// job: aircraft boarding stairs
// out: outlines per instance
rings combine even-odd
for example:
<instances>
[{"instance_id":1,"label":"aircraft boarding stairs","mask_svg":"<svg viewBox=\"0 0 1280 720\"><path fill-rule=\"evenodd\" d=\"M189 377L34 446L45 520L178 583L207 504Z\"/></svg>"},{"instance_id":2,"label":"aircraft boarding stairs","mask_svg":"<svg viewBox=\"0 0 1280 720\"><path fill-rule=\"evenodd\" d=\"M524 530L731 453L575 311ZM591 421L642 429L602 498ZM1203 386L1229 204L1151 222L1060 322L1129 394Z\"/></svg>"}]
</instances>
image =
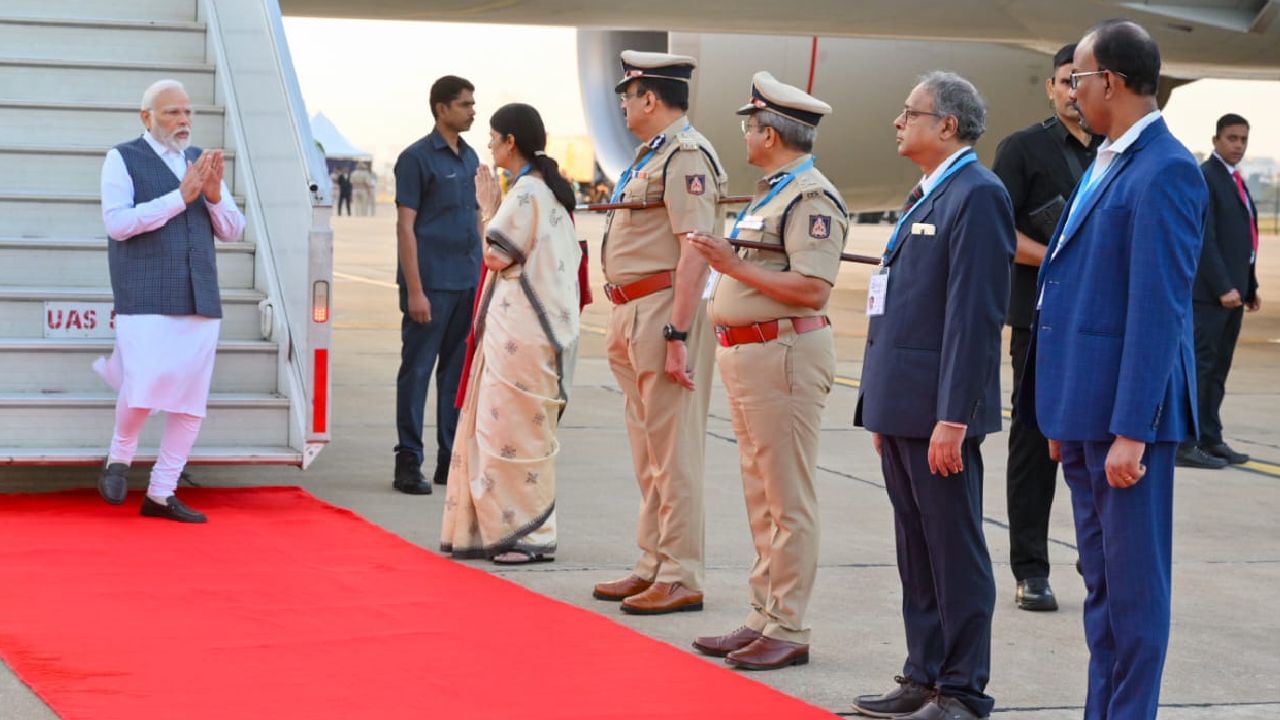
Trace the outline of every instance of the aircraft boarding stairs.
<instances>
[{"instance_id":1,"label":"aircraft boarding stairs","mask_svg":"<svg viewBox=\"0 0 1280 720\"><path fill-rule=\"evenodd\" d=\"M249 221L243 243L218 242L217 259L224 312L207 417L191 463L265 463L306 465L327 438L327 413L315 433L309 349L320 340L325 349L323 392L327 399L328 324L312 329L309 289L281 266L319 262L311 272L329 282L328 180L306 151L311 136L281 142L298 110L279 87L297 89L286 50L258 58L233 48L232 42L283 47L276 1L190 0L6 0L0 4L0 321L0 465L97 464L103 462L113 426L114 392L91 370L91 362L112 349L111 295L99 194L100 169L107 149L140 134L139 104L143 90L157 79L174 78L185 84L195 110L193 145L226 149L226 182ZM152 417L141 437L138 461L154 460L163 418ZM272 98L283 110L264 102L252 112L272 116L265 120L234 110L235 97L246 107L257 97ZM245 147L262 147L263 167L250 169ZM247 65L273 58L278 80ZM227 58L234 57L246 68L236 71ZM235 27L216 25L219 14Z\"/></svg>"}]
</instances>

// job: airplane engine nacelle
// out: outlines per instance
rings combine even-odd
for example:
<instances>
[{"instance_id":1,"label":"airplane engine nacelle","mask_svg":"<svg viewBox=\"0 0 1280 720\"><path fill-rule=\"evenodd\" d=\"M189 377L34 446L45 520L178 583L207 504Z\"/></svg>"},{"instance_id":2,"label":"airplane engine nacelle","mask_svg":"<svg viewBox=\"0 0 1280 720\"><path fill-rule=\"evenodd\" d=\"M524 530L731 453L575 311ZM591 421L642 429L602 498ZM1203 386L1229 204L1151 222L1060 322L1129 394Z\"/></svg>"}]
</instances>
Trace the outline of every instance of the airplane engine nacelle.
<instances>
[{"instance_id":1,"label":"airplane engine nacelle","mask_svg":"<svg viewBox=\"0 0 1280 720\"><path fill-rule=\"evenodd\" d=\"M628 132L613 89L621 74L618 56L623 49L674 52L699 59L690 94L690 120L710 139L727 168L733 194L750 194L761 172L747 164L739 120L732 112L748 100L752 74L766 69L781 81L809 90L834 108L820 126L814 151L820 169L839 187L851 210L896 209L920 176L919 169L897 154L893 121L921 73L939 69L957 72L973 82L988 102L987 131L977 146L983 164L991 165L997 143L1012 132L1052 114L1043 81L1051 75L1052 58L1038 51L983 43L825 38L806 37L579 30L578 35L579 75L587 121L601 168L615 179L631 161L638 140Z\"/></svg>"}]
</instances>

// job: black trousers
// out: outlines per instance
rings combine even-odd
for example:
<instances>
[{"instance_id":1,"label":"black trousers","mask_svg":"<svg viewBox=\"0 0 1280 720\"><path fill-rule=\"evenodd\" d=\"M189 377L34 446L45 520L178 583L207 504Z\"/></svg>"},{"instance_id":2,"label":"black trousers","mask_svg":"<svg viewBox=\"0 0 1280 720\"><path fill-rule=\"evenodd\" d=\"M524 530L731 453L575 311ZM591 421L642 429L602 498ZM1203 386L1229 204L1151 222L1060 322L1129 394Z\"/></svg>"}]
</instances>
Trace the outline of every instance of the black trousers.
<instances>
[{"instance_id":1,"label":"black trousers","mask_svg":"<svg viewBox=\"0 0 1280 720\"><path fill-rule=\"evenodd\" d=\"M1019 389L1026 363L1031 334L1029 329L1012 328L1010 351L1013 368L1013 419L1010 426L1007 472L1007 507L1009 523L1011 567L1016 580L1049 576L1048 529L1050 511L1056 488L1057 463L1050 459L1046 439L1039 431L1019 421L1017 411Z\"/></svg>"},{"instance_id":2,"label":"black trousers","mask_svg":"<svg viewBox=\"0 0 1280 720\"><path fill-rule=\"evenodd\" d=\"M1220 410L1225 394L1225 384L1233 359L1234 352L1242 325L1244 308L1228 309L1216 304L1193 303L1193 311L1197 373L1200 445L1215 445L1223 442Z\"/></svg>"}]
</instances>

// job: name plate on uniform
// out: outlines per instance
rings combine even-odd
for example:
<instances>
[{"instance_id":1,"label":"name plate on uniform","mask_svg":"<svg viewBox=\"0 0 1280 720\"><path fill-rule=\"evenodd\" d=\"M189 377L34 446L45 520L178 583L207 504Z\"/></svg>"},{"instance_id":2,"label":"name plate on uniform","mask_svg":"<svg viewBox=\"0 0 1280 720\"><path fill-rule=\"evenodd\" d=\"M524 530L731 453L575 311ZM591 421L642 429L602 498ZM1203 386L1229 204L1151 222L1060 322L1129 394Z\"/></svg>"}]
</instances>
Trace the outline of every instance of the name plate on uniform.
<instances>
[{"instance_id":1,"label":"name plate on uniform","mask_svg":"<svg viewBox=\"0 0 1280 720\"><path fill-rule=\"evenodd\" d=\"M43 338L113 338L115 316L113 302L82 302L48 301L44 303L43 326Z\"/></svg>"},{"instance_id":2,"label":"name plate on uniform","mask_svg":"<svg viewBox=\"0 0 1280 720\"><path fill-rule=\"evenodd\" d=\"M745 230L751 230L756 231L764 229L765 218L759 216L749 215L743 217L738 223L738 228Z\"/></svg>"}]
</instances>

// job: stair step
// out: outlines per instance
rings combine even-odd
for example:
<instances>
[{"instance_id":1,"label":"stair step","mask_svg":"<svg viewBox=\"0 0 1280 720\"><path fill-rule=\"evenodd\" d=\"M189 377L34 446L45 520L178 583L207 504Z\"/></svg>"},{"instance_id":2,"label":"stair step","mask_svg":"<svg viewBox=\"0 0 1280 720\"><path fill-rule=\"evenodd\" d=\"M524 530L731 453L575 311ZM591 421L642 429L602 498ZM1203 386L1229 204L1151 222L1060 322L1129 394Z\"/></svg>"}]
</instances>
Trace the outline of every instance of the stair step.
<instances>
[{"instance_id":1,"label":"stair step","mask_svg":"<svg viewBox=\"0 0 1280 720\"><path fill-rule=\"evenodd\" d=\"M57 447L61 448L102 449L109 444L114 421L115 393L106 392L45 395L33 393L0 393L0 434L8 447L27 448ZM199 437L204 444L216 446L262 445L283 446L288 444L290 402L288 398L273 394L210 394L208 412ZM157 447L165 424L162 418L153 417L148 420L139 444L145 447Z\"/></svg>"},{"instance_id":2,"label":"stair step","mask_svg":"<svg viewBox=\"0 0 1280 720\"><path fill-rule=\"evenodd\" d=\"M0 194L0 235L29 238L65 236L107 237L102 218L101 199L98 193L64 193L58 194L9 192ZM240 209L244 207L244 197L232 197Z\"/></svg>"},{"instance_id":3,"label":"stair step","mask_svg":"<svg viewBox=\"0 0 1280 720\"><path fill-rule=\"evenodd\" d=\"M0 338L38 339L45 337L47 320L46 303L70 303L70 307L95 309L97 322L110 316L109 306L112 301L110 287L90 288L63 288L0 286ZM262 338L261 322L258 304L266 296L257 290L225 289L221 292L223 315L219 337L224 340L258 340Z\"/></svg>"},{"instance_id":4,"label":"stair step","mask_svg":"<svg viewBox=\"0 0 1280 720\"><path fill-rule=\"evenodd\" d=\"M0 194L17 193L94 193L100 193L101 171L106 154L111 146L21 145L0 145L0 166L6 170L0 174ZM224 153L225 166L224 179L231 190L235 192L235 172L236 152L227 149Z\"/></svg>"},{"instance_id":5,"label":"stair step","mask_svg":"<svg viewBox=\"0 0 1280 720\"><path fill-rule=\"evenodd\" d=\"M0 193L31 193L100 192L102 184L102 163L110 146L0 145L0 167L6 170L0 174ZM226 150L223 155L227 168L223 176L231 191L236 193L236 150Z\"/></svg>"},{"instance_id":6,"label":"stair step","mask_svg":"<svg viewBox=\"0 0 1280 720\"><path fill-rule=\"evenodd\" d=\"M182 82L193 104L210 105L215 103L214 66L205 64L125 63L41 60L17 60L0 58L0 97L12 100L35 102L62 102L67 101L140 104L143 92L156 80L166 78Z\"/></svg>"},{"instance_id":7,"label":"stair step","mask_svg":"<svg viewBox=\"0 0 1280 720\"><path fill-rule=\"evenodd\" d=\"M97 20L2 17L0 21L0 48L5 48L5 55L27 59L81 60L93 61L206 63L205 24L196 22L152 22L128 20Z\"/></svg>"},{"instance_id":8,"label":"stair step","mask_svg":"<svg viewBox=\"0 0 1280 720\"><path fill-rule=\"evenodd\" d=\"M197 20L196 0L131 0L127 2L106 2L102 0L58 0L54 2L47 0L4 0L3 16L19 18L47 18L55 11L65 18L84 19L183 22Z\"/></svg>"},{"instance_id":9,"label":"stair step","mask_svg":"<svg viewBox=\"0 0 1280 720\"><path fill-rule=\"evenodd\" d=\"M188 467L195 465L251 464L260 465L302 465L303 453L286 446L228 446L206 445L203 435L192 450L188 460ZM0 465L31 466L53 465L60 466L84 465L99 466L105 464L107 444L101 443L97 446L84 448L68 447L0 447ZM158 447L141 444L133 462L135 467L155 463ZM130 477L145 480L145 470L134 470Z\"/></svg>"},{"instance_id":10,"label":"stair step","mask_svg":"<svg viewBox=\"0 0 1280 720\"><path fill-rule=\"evenodd\" d=\"M114 347L110 339L52 339L20 340L0 339L0 393L38 393L44 395L55 394L100 392L107 387L90 367L95 358L109 355ZM268 341L223 341L218 344L211 390L215 393L273 393L276 389L278 345Z\"/></svg>"},{"instance_id":11,"label":"stair step","mask_svg":"<svg viewBox=\"0 0 1280 720\"><path fill-rule=\"evenodd\" d=\"M20 145L54 145L70 141L88 145L114 145L140 136L144 130L139 115L138 103L23 102L5 99L0 101L0 138L5 138L5 145L12 145L17 138ZM219 106L192 106L196 115L192 128L192 143L197 147L218 148L224 145L224 109Z\"/></svg>"},{"instance_id":12,"label":"stair step","mask_svg":"<svg viewBox=\"0 0 1280 720\"><path fill-rule=\"evenodd\" d=\"M15 239L0 238L0 285L41 285L71 287L101 287L110 284L107 256L107 240L103 239L72 241L19 238ZM220 288L250 289L254 284L254 244L239 242L217 242L215 246Z\"/></svg>"}]
</instances>

